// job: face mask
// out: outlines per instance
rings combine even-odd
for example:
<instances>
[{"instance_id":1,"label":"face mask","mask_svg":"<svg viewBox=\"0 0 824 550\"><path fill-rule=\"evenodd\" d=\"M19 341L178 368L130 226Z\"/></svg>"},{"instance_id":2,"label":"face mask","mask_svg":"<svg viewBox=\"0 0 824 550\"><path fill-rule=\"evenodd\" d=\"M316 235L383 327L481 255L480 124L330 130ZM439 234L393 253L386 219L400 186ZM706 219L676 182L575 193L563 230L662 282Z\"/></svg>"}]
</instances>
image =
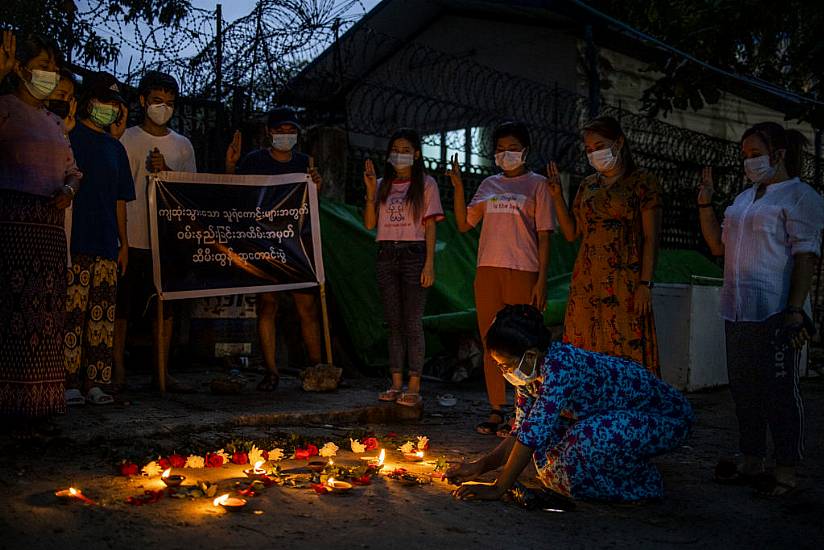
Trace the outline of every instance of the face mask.
<instances>
[{"instance_id":1,"label":"face mask","mask_svg":"<svg viewBox=\"0 0 824 550\"><path fill-rule=\"evenodd\" d=\"M618 160L618 156L613 153L612 146L586 154L590 164L595 170L601 173L609 171L614 168Z\"/></svg>"},{"instance_id":2,"label":"face mask","mask_svg":"<svg viewBox=\"0 0 824 550\"><path fill-rule=\"evenodd\" d=\"M53 113L61 119L65 119L69 115L70 109L70 102L65 100L53 99L49 99L47 105L47 109Z\"/></svg>"},{"instance_id":3,"label":"face mask","mask_svg":"<svg viewBox=\"0 0 824 550\"><path fill-rule=\"evenodd\" d=\"M90 114L90 120L96 125L101 128L106 128L116 121L119 114L119 107L113 106L108 104L104 104L94 100L91 107Z\"/></svg>"},{"instance_id":4,"label":"face mask","mask_svg":"<svg viewBox=\"0 0 824 550\"><path fill-rule=\"evenodd\" d=\"M292 133L288 134L272 134L272 145L274 149L284 152L289 151L296 145L297 141L297 134Z\"/></svg>"},{"instance_id":5,"label":"face mask","mask_svg":"<svg viewBox=\"0 0 824 550\"><path fill-rule=\"evenodd\" d=\"M59 74L55 72L33 69L30 71L32 76L30 81L24 81L24 85L32 96L39 100L47 98L56 88L59 82Z\"/></svg>"},{"instance_id":6,"label":"face mask","mask_svg":"<svg viewBox=\"0 0 824 550\"><path fill-rule=\"evenodd\" d=\"M504 371L503 376L508 382L514 386L525 386L535 381L538 376L538 371L537 364L538 354L532 350L525 352L518 365L513 371ZM525 374L528 369L531 374Z\"/></svg>"},{"instance_id":7,"label":"face mask","mask_svg":"<svg viewBox=\"0 0 824 550\"><path fill-rule=\"evenodd\" d=\"M146 112L148 117L151 121L159 126L163 126L171 119L173 112L173 108L163 103L148 105Z\"/></svg>"},{"instance_id":8,"label":"face mask","mask_svg":"<svg viewBox=\"0 0 824 550\"><path fill-rule=\"evenodd\" d=\"M517 169L524 164L523 158L524 154L524 151L503 151L495 154L495 164L505 171L512 171Z\"/></svg>"},{"instance_id":9,"label":"face mask","mask_svg":"<svg viewBox=\"0 0 824 550\"><path fill-rule=\"evenodd\" d=\"M767 181L773 177L776 171L776 167L771 165L769 154L753 158L745 159L744 165L746 176L754 183L758 184Z\"/></svg>"},{"instance_id":10,"label":"face mask","mask_svg":"<svg viewBox=\"0 0 824 550\"><path fill-rule=\"evenodd\" d=\"M396 169L404 169L412 166L414 161L414 154L400 153L392 152L389 156L389 163Z\"/></svg>"}]
</instances>

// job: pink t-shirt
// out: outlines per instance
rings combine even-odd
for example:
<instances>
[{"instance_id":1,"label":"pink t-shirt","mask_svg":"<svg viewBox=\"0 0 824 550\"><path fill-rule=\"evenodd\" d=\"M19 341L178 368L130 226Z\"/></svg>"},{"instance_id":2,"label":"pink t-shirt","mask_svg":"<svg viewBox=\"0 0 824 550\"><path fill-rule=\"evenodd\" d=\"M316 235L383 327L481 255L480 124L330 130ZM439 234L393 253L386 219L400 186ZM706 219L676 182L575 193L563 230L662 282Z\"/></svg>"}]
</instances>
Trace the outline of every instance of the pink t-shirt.
<instances>
[{"instance_id":1,"label":"pink t-shirt","mask_svg":"<svg viewBox=\"0 0 824 550\"><path fill-rule=\"evenodd\" d=\"M538 231L554 231L553 210L546 178L532 172L511 178L498 173L483 180L467 208L467 222L474 227L483 219L478 254L478 266L499 267L532 272L539 272L538 243Z\"/></svg>"},{"instance_id":2,"label":"pink t-shirt","mask_svg":"<svg viewBox=\"0 0 824 550\"><path fill-rule=\"evenodd\" d=\"M431 176L425 176L424 183L424 198L422 211L419 216L415 219L413 205L406 200L406 195L410 185L410 180L394 180L389 194L386 201L379 204L377 226L377 241L425 241L425 221L434 217L437 222L442 221L444 217L437 184ZM378 191L383 183L381 178L378 182Z\"/></svg>"}]
</instances>

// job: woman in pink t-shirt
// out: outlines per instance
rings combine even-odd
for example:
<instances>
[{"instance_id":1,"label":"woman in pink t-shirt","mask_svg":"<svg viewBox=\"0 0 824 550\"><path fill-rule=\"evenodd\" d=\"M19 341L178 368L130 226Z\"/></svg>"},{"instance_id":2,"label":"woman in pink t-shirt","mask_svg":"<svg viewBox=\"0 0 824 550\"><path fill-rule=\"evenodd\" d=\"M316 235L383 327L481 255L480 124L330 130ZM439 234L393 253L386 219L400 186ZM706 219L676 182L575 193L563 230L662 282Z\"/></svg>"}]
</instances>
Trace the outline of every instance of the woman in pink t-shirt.
<instances>
[{"instance_id":1,"label":"woman in pink t-shirt","mask_svg":"<svg viewBox=\"0 0 824 550\"><path fill-rule=\"evenodd\" d=\"M474 285L476 308L479 330L483 340L496 315L505 305L529 303L543 311L546 301L546 284L551 232L554 228L551 203L546 178L528 170L525 163L530 145L530 138L526 125L516 122L508 122L498 126L493 133L496 165L504 172L486 178L479 186L469 205L465 205L464 191L457 159L453 158L449 174L454 187L454 207L457 225L460 232L467 232L483 220L479 244L477 269ZM505 425L502 409L506 402L506 389L503 375L489 352L485 349L484 368L488 397L491 410L488 420L477 425L477 432L484 434L495 434ZM501 433L508 432L506 427Z\"/></svg>"},{"instance_id":2,"label":"woman in pink t-shirt","mask_svg":"<svg viewBox=\"0 0 824 550\"><path fill-rule=\"evenodd\" d=\"M388 328L389 357L392 380L392 387L378 396L381 401L393 401L406 406L420 405L420 382L425 353L425 346L422 317L425 305L427 289L434 284L434 254L436 235L436 222L444 219L437 185L433 179L424 172L420 138L413 129L399 129L390 137L383 179L377 180L372 160L365 161L364 179L366 190L366 205L364 211L364 226L370 230L377 226L378 255L376 268L378 284ZM403 392L403 369L405 361L408 365L409 379L407 391Z\"/></svg>"}]
</instances>

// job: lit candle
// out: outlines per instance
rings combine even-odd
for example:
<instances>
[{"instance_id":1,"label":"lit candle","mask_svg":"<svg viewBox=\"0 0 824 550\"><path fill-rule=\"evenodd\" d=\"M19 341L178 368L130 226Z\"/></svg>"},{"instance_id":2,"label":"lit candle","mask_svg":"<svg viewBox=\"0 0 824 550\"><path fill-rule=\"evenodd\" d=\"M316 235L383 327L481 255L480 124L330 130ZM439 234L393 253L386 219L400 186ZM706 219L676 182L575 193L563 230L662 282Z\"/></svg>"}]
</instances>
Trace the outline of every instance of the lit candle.
<instances>
[{"instance_id":1,"label":"lit candle","mask_svg":"<svg viewBox=\"0 0 824 550\"><path fill-rule=\"evenodd\" d=\"M169 487L179 487L186 478L182 475L171 475L171 468L168 468L162 473L161 478L164 483Z\"/></svg>"},{"instance_id":2,"label":"lit candle","mask_svg":"<svg viewBox=\"0 0 824 550\"><path fill-rule=\"evenodd\" d=\"M230 497L228 493L216 498L213 502L213 506L219 506L228 511L237 511L246 506L247 502L244 498Z\"/></svg>"}]
</instances>

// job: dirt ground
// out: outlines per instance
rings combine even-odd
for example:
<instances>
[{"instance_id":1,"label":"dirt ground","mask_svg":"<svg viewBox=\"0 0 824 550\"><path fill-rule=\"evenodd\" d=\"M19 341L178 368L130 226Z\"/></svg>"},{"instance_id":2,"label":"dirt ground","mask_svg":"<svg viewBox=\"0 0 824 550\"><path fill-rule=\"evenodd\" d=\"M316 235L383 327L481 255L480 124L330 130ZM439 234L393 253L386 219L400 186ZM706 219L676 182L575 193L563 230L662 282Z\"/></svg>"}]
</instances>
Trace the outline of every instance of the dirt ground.
<instances>
[{"instance_id":1,"label":"dirt ground","mask_svg":"<svg viewBox=\"0 0 824 550\"><path fill-rule=\"evenodd\" d=\"M157 478L124 478L116 475L113 464L133 449L168 449L197 442L218 447L235 438L256 439L284 430L335 440L353 429L373 429L376 433L423 434L431 439L430 457L475 457L496 444L496 438L474 434L473 428L485 410L481 388L448 388L429 383L424 419L419 423L364 426L338 422L352 409L373 403L380 381L364 379L332 394L302 394L295 379L285 379L280 390L272 395L251 391L239 396L212 396L204 385L196 395L160 397L149 391L129 392L123 401L109 407L82 406L59 419L62 436L45 443L22 445L7 439L0 440L0 549L71 548L167 548L171 549L232 548L532 548L670 547L687 548L824 548L824 381L807 381L801 387L806 399L808 457L800 473L801 488L792 496L777 500L755 499L749 489L721 487L710 480L716 459L734 453L736 434L730 392L722 390L690 395L699 420L689 445L657 460L666 480L667 500L658 504L627 506L580 503L574 512L527 511L506 503L468 503L452 500L447 483L408 487L382 477L343 496L319 495L310 489L269 487L240 513L227 513L214 507L209 499L182 500L166 498L154 504L134 508L124 499L161 486ZM219 493L231 491L234 482L243 477L240 465L213 470L183 470L190 479L209 479L220 483ZM98 502L96 506L58 503L52 493L73 483ZM433 396L448 390L460 399L454 408L439 407ZM312 412L313 425L265 426ZM351 453L341 453L340 462L355 461ZM305 461L286 461L284 467L304 465ZM394 452L388 462L400 461ZM198 374L206 381L211 373Z\"/></svg>"}]
</instances>

